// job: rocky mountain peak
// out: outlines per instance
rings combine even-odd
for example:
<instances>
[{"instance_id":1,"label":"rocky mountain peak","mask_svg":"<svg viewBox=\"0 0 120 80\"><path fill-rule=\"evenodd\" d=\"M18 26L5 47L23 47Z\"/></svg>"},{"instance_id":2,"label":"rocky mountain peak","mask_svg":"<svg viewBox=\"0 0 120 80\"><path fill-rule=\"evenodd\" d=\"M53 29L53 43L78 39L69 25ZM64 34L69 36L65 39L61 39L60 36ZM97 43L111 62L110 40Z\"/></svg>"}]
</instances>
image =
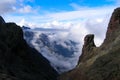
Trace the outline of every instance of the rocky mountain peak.
<instances>
[{"instance_id":1,"label":"rocky mountain peak","mask_svg":"<svg viewBox=\"0 0 120 80\"><path fill-rule=\"evenodd\" d=\"M94 47L95 46L94 41L94 34L90 34L86 35L86 37L84 39L84 45L85 47L89 46L90 47Z\"/></svg>"},{"instance_id":2,"label":"rocky mountain peak","mask_svg":"<svg viewBox=\"0 0 120 80\"><path fill-rule=\"evenodd\" d=\"M0 80L56 80L58 73L54 70L50 64L50 62L45 58L37 51L35 49L30 47L26 42L23 37L23 32L21 28L17 25L14 23L5 23L4 19L1 16L0 18Z\"/></svg>"},{"instance_id":3,"label":"rocky mountain peak","mask_svg":"<svg viewBox=\"0 0 120 80\"><path fill-rule=\"evenodd\" d=\"M78 63L79 65L79 62L84 61L85 61L88 55L92 55L91 54L90 52L94 49L92 48L96 47L95 43L94 42L94 34L89 34L85 36L84 41L83 49L82 50L82 54L79 59Z\"/></svg>"},{"instance_id":4,"label":"rocky mountain peak","mask_svg":"<svg viewBox=\"0 0 120 80\"><path fill-rule=\"evenodd\" d=\"M3 18L2 17L1 15L0 18L0 24L4 24L5 22Z\"/></svg>"},{"instance_id":5,"label":"rocky mountain peak","mask_svg":"<svg viewBox=\"0 0 120 80\"><path fill-rule=\"evenodd\" d=\"M107 32L109 33L115 30L116 28L117 30L117 25L119 25L120 23L120 8L116 8L112 14L110 21L108 25L108 31Z\"/></svg>"},{"instance_id":6,"label":"rocky mountain peak","mask_svg":"<svg viewBox=\"0 0 120 80\"><path fill-rule=\"evenodd\" d=\"M80 57L78 64L75 69L72 70L60 76L59 80L120 80L120 49L120 8L116 8L112 14L110 21L108 25L108 28L106 33L106 37L103 43L100 47L95 47L94 40L93 42L94 36L95 35L88 35L85 37L84 44L82 50L82 55Z\"/></svg>"},{"instance_id":7,"label":"rocky mountain peak","mask_svg":"<svg viewBox=\"0 0 120 80\"><path fill-rule=\"evenodd\" d=\"M108 43L114 40L119 34L118 33L119 31L117 30L120 30L120 7L118 8L116 8L112 14L111 19L110 17L110 22L109 22L107 31L105 41L103 42Z\"/></svg>"}]
</instances>

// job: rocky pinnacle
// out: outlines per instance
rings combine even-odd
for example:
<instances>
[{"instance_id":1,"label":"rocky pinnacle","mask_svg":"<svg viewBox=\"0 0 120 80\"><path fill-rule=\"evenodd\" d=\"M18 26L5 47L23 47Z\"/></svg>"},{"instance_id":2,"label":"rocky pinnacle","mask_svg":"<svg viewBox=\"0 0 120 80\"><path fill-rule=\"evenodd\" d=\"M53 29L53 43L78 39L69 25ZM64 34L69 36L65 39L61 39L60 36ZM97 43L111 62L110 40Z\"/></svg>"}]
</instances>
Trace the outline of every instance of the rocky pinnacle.
<instances>
[{"instance_id":1,"label":"rocky pinnacle","mask_svg":"<svg viewBox=\"0 0 120 80\"><path fill-rule=\"evenodd\" d=\"M82 54L79 59L78 63L79 65L79 62L84 61L86 60L84 59L86 59L88 55L92 55L90 53L94 47L96 47L94 43L94 34L90 34L86 35L86 37L84 39L84 43L82 51Z\"/></svg>"}]
</instances>

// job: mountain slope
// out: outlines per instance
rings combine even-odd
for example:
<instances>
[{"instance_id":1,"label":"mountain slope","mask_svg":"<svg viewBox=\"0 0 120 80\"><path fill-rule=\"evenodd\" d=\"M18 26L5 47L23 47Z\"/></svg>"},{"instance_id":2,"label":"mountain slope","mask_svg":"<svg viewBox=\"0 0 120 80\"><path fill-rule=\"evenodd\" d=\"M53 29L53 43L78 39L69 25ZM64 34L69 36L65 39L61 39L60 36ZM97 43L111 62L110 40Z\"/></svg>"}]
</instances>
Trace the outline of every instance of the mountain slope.
<instances>
[{"instance_id":1,"label":"mountain slope","mask_svg":"<svg viewBox=\"0 0 120 80\"><path fill-rule=\"evenodd\" d=\"M21 28L14 23L5 23L5 22L1 16L0 19L0 80L32 80L56 80L58 74L50 65L49 61L46 59L39 53L33 48L29 47L25 40L23 38L23 33Z\"/></svg>"},{"instance_id":2,"label":"mountain slope","mask_svg":"<svg viewBox=\"0 0 120 80\"><path fill-rule=\"evenodd\" d=\"M86 36L84 40L84 46L83 44L82 54L79 59L78 66L77 64L76 68L66 73L62 74L59 78L59 80L120 80L120 8L116 8L118 9L115 9L111 17L110 21L108 25L108 29L106 35L106 37L103 43L100 47L96 47L94 43L94 35L92 34Z\"/></svg>"}]
</instances>

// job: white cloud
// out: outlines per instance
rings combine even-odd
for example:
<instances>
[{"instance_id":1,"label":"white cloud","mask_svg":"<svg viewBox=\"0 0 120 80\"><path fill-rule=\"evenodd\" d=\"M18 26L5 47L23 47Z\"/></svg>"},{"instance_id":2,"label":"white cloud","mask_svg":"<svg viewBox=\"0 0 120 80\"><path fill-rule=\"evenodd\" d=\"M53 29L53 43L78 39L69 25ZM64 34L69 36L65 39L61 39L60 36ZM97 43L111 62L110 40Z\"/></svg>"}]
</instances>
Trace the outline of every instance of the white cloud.
<instances>
[{"instance_id":1,"label":"white cloud","mask_svg":"<svg viewBox=\"0 0 120 80\"><path fill-rule=\"evenodd\" d=\"M31 6L27 5L28 6L24 6L18 10L18 12L23 13L31 13L33 10Z\"/></svg>"},{"instance_id":2,"label":"white cloud","mask_svg":"<svg viewBox=\"0 0 120 80\"><path fill-rule=\"evenodd\" d=\"M65 23L69 22L70 23L79 23L89 20L87 19L103 18L107 15L110 15L115 7L102 7L98 8L90 8L83 10L70 11L66 12L53 13L41 14L24 15L18 16L16 15L12 16L8 16L9 18L7 19L13 19L9 21L16 21L18 23L21 21L18 21L18 17L21 18L22 18L21 20L24 18L26 21L27 22L34 24L36 24L36 26L40 27L42 23L42 25L54 26L57 26L58 24L54 22L59 22ZM25 12L28 12L32 10L30 9L32 8L28 7L29 9L29 10ZM26 10L25 8L20 11L22 11ZM14 17L14 19L12 18L9 17ZM59 24L63 25L61 23Z\"/></svg>"},{"instance_id":3,"label":"white cloud","mask_svg":"<svg viewBox=\"0 0 120 80\"><path fill-rule=\"evenodd\" d=\"M0 4L9 3L15 3L17 1L15 0L2 0L1 2L0 0Z\"/></svg>"},{"instance_id":4,"label":"white cloud","mask_svg":"<svg viewBox=\"0 0 120 80\"><path fill-rule=\"evenodd\" d=\"M9 16L6 18L11 19L7 21L15 21L20 25L24 25L29 26L33 28L36 27L53 28L71 28L71 30L74 29L74 30L73 34L74 33L78 35L79 35L79 30L83 29L82 30L80 34L83 34L87 32L96 34L101 37L103 38L103 34L101 34L101 31L105 30L103 31L105 32L107 25L106 25L108 22L110 16L114 8L115 7L102 7L104 8L100 7L102 8L89 8L85 10L72 11L68 12L52 13L51 15L51 13L43 15L35 15L27 16L29 15L19 16L19 19L18 16L12 16L12 18L9 17ZM89 29L87 30L85 32L85 29ZM24 19L24 23L23 21Z\"/></svg>"},{"instance_id":5,"label":"white cloud","mask_svg":"<svg viewBox=\"0 0 120 80\"><path fill-rule=\"evenodd\" d=\"M18 0L21 2L34 2L34 0Z\"/></svg>"},{"instance_id":6,"label":"white cloud","mask_svg":"<svg viewBox=\"0 0 120 80\"><path fill-rule=\"evenodd\" d=\"M16 0L4 0L0 1L0 14L9 13L7 12L12 12L13 10L13 8L16 2Z\"/></svg>"},{"instance_id":7,"label":"white cloud","mask_svg":"<svg viewBox=\"0 0 120 80\"><path fill-rule=\"evenodd\" d=\"M40 44L34 43L37 41L34 41L36 39L37 40L39 40L36 38L40 36L37 34L36 33L35 39L34 38L33 41L33 43L35 47L38 51L41 50L42 54L45 57L51 62L53 66L57 66L64 69L61 69L62 72L67 71L74 68L76 66L79 56L80 56L83 43L83 40L85 36L86 35L90 33L91 34L95 34L95 41L97 45L97 46L101 44L104 38L107 26L107 25L110 15L105 17L104 17L88 19L88 20L78 23L79 22L75 23L72 23L68 22L64 23L65 22L54 21L50 23L49 22L49 28L58 28L62 26L65 26L63 27L62 28L66 27L65 25L68 23L68 25L67 25L69 29L69 31L65 32L59 32L61 33L57 32L56 34L52 35L49 36L50 41L53 42L51 41L56 41L57 44L60 44L66 48L70 49L69 48L69 46L64 44L63 42L66 40L71 40L79 43L81 44L76 47L79 49L79 52L75 52L72 57L69 58L61 56L55 53L51 53L47 47L45 47L39 48ZM44 26L47 26L48 24L44 24ZM54 27L51 26L55 25L54 26Z\"/></svg>"},{"instance_id":8,"label":"white cloud","mask_svg":"<svg viewBox=\"0 0 120 80\"><path fill-rule=\"evenodd\" d=\"M84 10L89 8L90 7L85 7L84 5L84 7L79 5L76 3L71 3L69 4L73 9L78 10Z\"/></svg>"},{"instance_id":9,"label":"white cloud","mask_svg":"<svg viewBox=\"0 0 120 80\"><path fill-rule=\"evenodd\" d=\"M11 17L9 16L6 17L6 20L11 21L16 21L16 23L17 23L22 26L22 25L29 26L33 28L36 27L51 28L66 29L70 29L71 33L69 34L74 37L73 39L79 40L83 40L83 36L84 36L89 33L91 33L95 34L97 39L96 38L97 44L97 46L98 44L99 46L102 41L104 37L107 26L107 24L109 20L110 16L112 12L115 7L111 6L107 7L94 8L90 8L83 10L79 10L66 12L54 13L50 13L42 15L32 15L28 16L28 15L19 16L19 17L14 15L14 16Z\"/></svg>"},{"instance_id":10,"label":"white cloud","mask_svg":"<svg viewBox=\"0 0 120 80\"><path fill-rule=\"evenodd\" d=\"M40 7L34 7L36 8L29 6L31 5L25 5L24 2L31 2L34 0L25 0L27 1L23 0L4 0L0 1L0 14L11 13L17 13L18 14L23 13L21 14L26 13L33 13L38 11L36 10Z\"/></svg>"},{"instance_id":11,"label":"white cloud","mask_svg":"<svg viewBox=\"0 0 120 80\"><path fill-rule=\"evenodd\" d=\"M95 17L93 18L98 17L100 17L110 13L113 11L114 7L102 7L104 8L101 7L99 8L91 8L80 10L72 11L64 12L54 13L46 15L46 17L50 17L52 20L65 21L70 20L68 21L73 20L71 21L82 20L91 18Z\"/></svg>"},{"instance_id":12,"label":"white cloud","mask_svg":"<svg viewBox=\"0 0 120 80\"><path fill-rule=\"evenodd\" d=\"M40 36L41 32L36 32L33 31L33 33L35 33L32 40L30 41L31 43L34 47L35 48L45 57L51 62L51 66L52 64L56 69L56 67L60 68L61 73L62 72L67 71L75 67L76 65L80 54L79 51L78 50L74 50L79 52L72 53L70 57L66 57L57 53L56 50L56 48L53 48L53 46L47 47L49 46L46 46L40 38ZM64 41L69 42L71 42L68 40L71 40L67 37L70 37L69 34L70 36L69 32L56 32L58 33L54 32L56 33L52 32L55 34L49 34L49 31L48 33L46 32L42 32L43 33L48 36L48 39L50 40L50 44L53 44L54 45L54 40L58 46L59 44L68 49L76 49L76 47L80 48L82 46L77 45L79 46L76 45L76 46L64 43L66 42ZM41 43L36 43L36 41L40 42ZM29 40L29 36L27 39ZM49 40L48 42L49 44Z\"/></svg>"}]
</instances>

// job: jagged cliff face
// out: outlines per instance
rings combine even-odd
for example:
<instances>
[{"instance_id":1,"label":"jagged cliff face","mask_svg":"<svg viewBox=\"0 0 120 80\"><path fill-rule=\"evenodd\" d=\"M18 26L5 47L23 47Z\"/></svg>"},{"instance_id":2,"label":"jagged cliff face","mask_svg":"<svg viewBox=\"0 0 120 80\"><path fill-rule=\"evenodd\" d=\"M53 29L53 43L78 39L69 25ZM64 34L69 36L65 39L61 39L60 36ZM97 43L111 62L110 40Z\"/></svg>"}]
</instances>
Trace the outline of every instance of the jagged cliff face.
<instances>
[{"instance_id":1,"label":"jagged cliff face","mask_svg":"<svg viewBox=\"0 0 120 80\"><path fill-rule=\"evenodd\" d=\"M49 61L46 59L39 53L34 49L28 46L26 42L23 38L23 33L21 28L14 23L5 23L5 22L1 16L0 18L0 80L56 80L56 78L58 75L58 74L50 65Z\"/></svg>"},{"instance_id":2,"label":"jagged cliff face","mask_svg":"<svg viewBox=\"0 0 120 80\"><path fill-rule=\"evenodd\" d=\"M78 64L75 69L63 74L59 77L59 80L120 80L120 8L116 8L118 9L115 9L111 17L110 21L108 25L108 29L106 35L106 37L103 43L100 47L96 47L94 43L94 35L91 34L86 36L84 40L83 50L82 51L82 55L80 57Z\"/></svg>"}]
</instances>

